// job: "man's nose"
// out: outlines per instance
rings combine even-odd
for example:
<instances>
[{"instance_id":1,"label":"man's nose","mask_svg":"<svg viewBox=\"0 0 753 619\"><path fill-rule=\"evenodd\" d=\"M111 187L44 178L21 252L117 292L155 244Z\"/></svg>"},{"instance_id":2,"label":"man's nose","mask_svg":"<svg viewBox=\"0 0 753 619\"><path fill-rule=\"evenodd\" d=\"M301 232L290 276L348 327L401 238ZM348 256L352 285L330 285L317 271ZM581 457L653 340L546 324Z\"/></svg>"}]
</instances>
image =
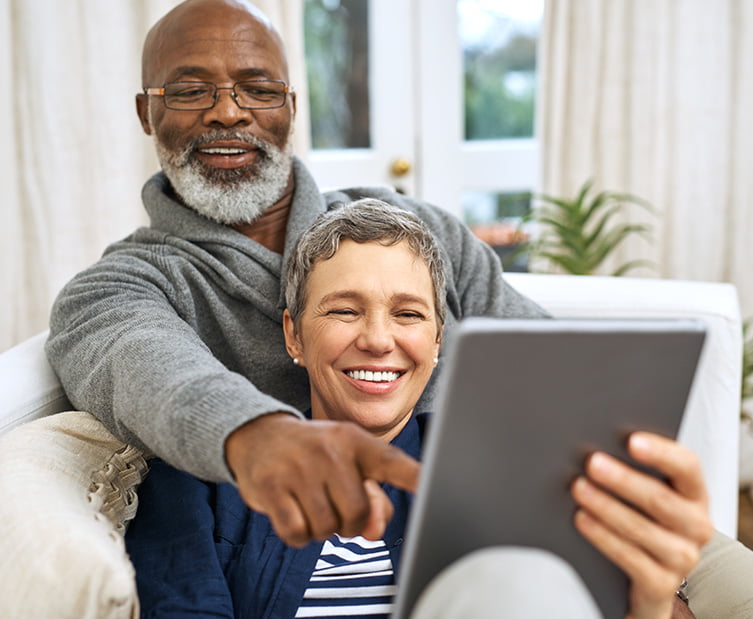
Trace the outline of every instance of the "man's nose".
<instances>
[{"instance_id":1,"label":"man's nose","mask_svg":"<svg viewBox=\"0 0 753 619\"><path fill-rule=\"evenodd\" d=\"M237 103L234 97L234 92L232 88L218 88L217 91L215 105L211 108L205 111L204 120L206 124L211 124L216 123L225 126L234 126L240 124L247 124L253 122L253 115L252 110L241 108Z\"/></svg>"}]
</instances>

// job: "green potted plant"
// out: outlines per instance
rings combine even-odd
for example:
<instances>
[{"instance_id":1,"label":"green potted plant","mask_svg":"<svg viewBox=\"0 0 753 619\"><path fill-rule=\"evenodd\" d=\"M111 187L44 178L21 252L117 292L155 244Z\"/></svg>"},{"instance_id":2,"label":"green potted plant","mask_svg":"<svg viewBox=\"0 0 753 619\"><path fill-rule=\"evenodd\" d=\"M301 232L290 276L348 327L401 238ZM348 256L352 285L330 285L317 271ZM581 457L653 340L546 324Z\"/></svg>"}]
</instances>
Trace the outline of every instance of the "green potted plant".
<instances>
[{"instance_id":1,"label":"green potted plant","mask_svg":"<svg viewBox=\"0 0 753 619\"><path fill-rule=\"evenodd\" d=\"M529 261L542 258L566 273L579 275L592 274L617 247L629 236L636 234L648 237L650 230L649 225L618 223L613 219L631 203L653 212L651 205L643 199L632 194L605 190L592 195L593 181L585 181L575 198L559 198L544 194L535 196L537 203L522 220L521 227L533 222L538 225L539 233L520 246L508 260L513 261L522 254L527 256ZM611 275L620 276L635 268L642 266L654 266L647 260L632 260L615 268Z\"/></svg>"}]
</instances>

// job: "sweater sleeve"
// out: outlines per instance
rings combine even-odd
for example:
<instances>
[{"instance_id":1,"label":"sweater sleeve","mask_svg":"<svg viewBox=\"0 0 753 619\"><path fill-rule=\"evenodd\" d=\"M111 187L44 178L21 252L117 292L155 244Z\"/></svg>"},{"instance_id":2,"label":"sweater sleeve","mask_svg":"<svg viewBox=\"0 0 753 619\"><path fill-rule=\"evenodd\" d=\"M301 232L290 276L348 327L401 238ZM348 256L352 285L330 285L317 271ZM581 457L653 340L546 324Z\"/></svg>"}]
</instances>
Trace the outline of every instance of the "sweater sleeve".
<instances>
[{"instance_id":1,"label":"sweater sleeve","mask_svg":"<svg viewBox=\"0 0 753 619\"><path fill-rule=\"evenodd\" d=\"M158 455L175 467L210 481L233 481L224 457L224 441L232 431L248 421L266 412L281 411L299 414L295 409L261 392L247 378L226 369L178 312L191 301L180 297L169 276L169 267L160 256L145 249L131 248L109 254L67 284L54 303L46 352L73 406L97 416L118 438Z\"/></svg>"}]
</instances>

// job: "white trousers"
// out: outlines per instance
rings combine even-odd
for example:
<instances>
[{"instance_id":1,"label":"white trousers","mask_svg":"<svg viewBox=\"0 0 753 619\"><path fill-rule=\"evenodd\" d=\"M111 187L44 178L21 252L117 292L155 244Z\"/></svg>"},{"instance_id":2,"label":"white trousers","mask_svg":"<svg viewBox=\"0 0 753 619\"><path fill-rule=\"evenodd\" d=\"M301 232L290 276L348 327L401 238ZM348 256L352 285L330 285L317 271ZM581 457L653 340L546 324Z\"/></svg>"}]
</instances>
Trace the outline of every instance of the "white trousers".
<instances>
[{"instance_id":1,"label":"white trousers","mask_svg":"<svg viewBox=\"0 0 753 619\"><path fill-rule=\"evenodd\" d=\"M523 619L603 619L599 609L581 578L567 562L552 553L540 549L515 547L493 547L474 552L452 564L435 577L416 603L410 619L494 619L498 618Z\"/></svg>"}]
</instances>

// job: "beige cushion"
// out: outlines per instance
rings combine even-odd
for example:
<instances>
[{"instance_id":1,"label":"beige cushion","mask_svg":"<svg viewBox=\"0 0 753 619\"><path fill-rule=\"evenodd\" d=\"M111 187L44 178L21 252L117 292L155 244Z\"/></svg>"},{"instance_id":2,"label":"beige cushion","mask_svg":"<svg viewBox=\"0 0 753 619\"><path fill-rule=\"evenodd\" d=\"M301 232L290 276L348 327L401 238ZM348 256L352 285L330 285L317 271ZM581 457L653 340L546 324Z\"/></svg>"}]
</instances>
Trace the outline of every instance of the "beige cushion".
<instances>
[{"instance_id":1,"label":"beige cushion","mask_svg":"<svg viewBox=\"0 0 753 619\"><path fill-rule=\"evenodd\" d=\"M0 437L0 616L7 619L60 618L138 618L139 610L134 571L125 551L123 536L125 524L135 513L137 500L135 489L146 473L146 464L140 451L117 440L93 416L83 412L65 412L40 419L18 426Z\"/></svg>"}]
</instances>

